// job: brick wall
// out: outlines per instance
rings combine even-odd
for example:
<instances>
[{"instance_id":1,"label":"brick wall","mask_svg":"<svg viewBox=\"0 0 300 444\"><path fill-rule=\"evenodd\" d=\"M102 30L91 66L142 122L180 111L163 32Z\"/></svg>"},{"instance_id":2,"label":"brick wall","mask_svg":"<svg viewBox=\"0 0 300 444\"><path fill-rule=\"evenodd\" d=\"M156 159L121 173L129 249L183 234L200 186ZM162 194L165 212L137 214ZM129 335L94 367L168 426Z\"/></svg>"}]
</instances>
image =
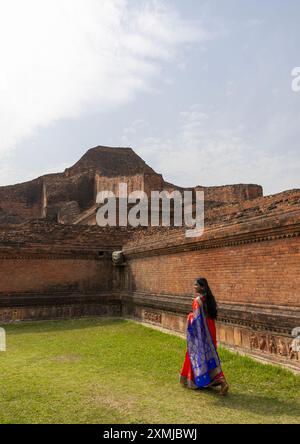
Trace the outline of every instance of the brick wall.
<instances>
[{"instance_id":1,"label":"brick wall","mask_svg":"<svg viewBox=\"0 0 300 444\"><path fill-rule=\"evenodd\" d=\"M0 187L0 223L1 221L1 213L3 213L2 219L4 223L11 218L14 214L16 217L17 222L22 222L29 218L37 218L42 216L42 193L43 185L41 179L36 179L32 181L16 185Z\"/></svg>"},{"instance_id":2,"label":"brick wall","mask_svg":"<svg viewBox=\"0 0 300 444\"><path fill-rule=\"evenodd\" d=\"M263 196L263 189L260 185L248 184L241 184L237 185L229 185L214 187L203 187L199 186L194 189L200 191L204 191L206 200L210 200L228 203L241 202L254 199L259 198Z\"/></svg>"},{"instance_id":3,"label":"brick wall","mask_svg":"<svg viewBox=\"0 0 300 444\"><path fill-rule=\"evenodd\" d=\"M113 286L113 269L111 257L112 251L120 249L125 241L130 235L130 230L109 228L105 229L87 226L61 225L44 221L33 221L22 225L4 227L0 228L0 294L15 293L60 291L76 290L83 293L93 291L111 290Z\"/></svg>"},{"instance_id":4,"label":"brick wall","mask_svg":"<svg viewBox=\"0 0 300 444\"><path fill-rule=\"evenodd\" d=\"M130 260L128 264L134 289L154 293L173 293L177 295L184 295L192 293L194 279L198 276L203 276L207 278L215 295L220 302L242 303L265 303L277 305L300 305L300 275L299 271L300 257L300 237L275 240L267 242L254 243L193 251L134 258Z\"/></svg>"},{"instance_id":5,"label":"brick wall","mask_svg":"<svg viewBox=\"0 0 300 444\"><path fill-rule=\"evenodd\" d=\"M96 190L95 201L96 199L96 195L101 191L112 191L116 197L119 197L119 183L126 183L128 188L127 187L128 194L134 191L139 190L144 190L144 178L143 174L136 175L132 176L123 176L109 177L103 176L96 174L95 180L96 186Z\"/></svg>"},{"instance_id":6,"label":"brick wall","mask_svg":"<svg viewBox=\"0 0 300 444\"><path fill-rule=\"evenodd\" d=\"M112 288L111 281L111 274L112 270L110 258L107 260L101 260L76 258L72 259L49 258L45 257L37 259L26 257L22 259L0 259L0 291L2 294L7 293L14 293L39 292L64 291L75 290L83 293L93 291L107 290Z\"/></svg>"},{"instance_id":7,"label":"brick wall","mask_svg":"<svg viewBox=\"0 0 300 444\"><path fill-rule=\"evenodd\" d=\"M122 228L101 228L96 226L64 225L38 220L14 226L4 226L0 228L0 319L4 322L23 319L41 319L90 315L116 315L136 318L172 329L184 332L186 316L191 306L191 296L194 279L201 274L208 279L219 304L220 312L218 327L219 339L226 344L275 361L300 367L300 356L291 355L291 329L300 325L300 225L299 190L268 198L260 198L246 204L228 206L224 216L215 208L208 217L205 232L200 238L186 238L184 228L163 228L157 227L140 229ZM127 264L114 267L111 260L112 251L122 249Z\"/></svg>"},{"instance_id":8,"label":"brick wall","mask_svg":"<svg viewBox=\"0 0 300 444\"><path fill-rule=\"evenodd\" d=\"M300 370L300 354L291 353L292 329L300 325L300 212L294 205L294 211L271 213L259 218L254 217L244 221L207 227L202 237L195 239L186 239L182 229L154 229L138 233L126 243L123 249L127 265L123 272L127 275L128 293L124 301L124 315L184 333L186 316L191 309L194 279L200 275L207 278L219 305L218 335L221 342L228 346L245 351L264 360L283 364L294 369Z\"/></svg>"},{"instance_id":9,"label":"brick wall","mask_svg":"<svg viewBox=\"0 0 300 444\"><path fill-rule=\"evenodd\" d=\"M0 229L0 321L6 322L22 320L45 319L101 315L105 316L120 315L121 304L119 295L114 296L114 291L120 287L121 283L120 277L112 263L111 256L114 249L119 250L130 232L120 229L64 225L38 220L15 226L5 226Z\"/></svg>"}]
</instances>

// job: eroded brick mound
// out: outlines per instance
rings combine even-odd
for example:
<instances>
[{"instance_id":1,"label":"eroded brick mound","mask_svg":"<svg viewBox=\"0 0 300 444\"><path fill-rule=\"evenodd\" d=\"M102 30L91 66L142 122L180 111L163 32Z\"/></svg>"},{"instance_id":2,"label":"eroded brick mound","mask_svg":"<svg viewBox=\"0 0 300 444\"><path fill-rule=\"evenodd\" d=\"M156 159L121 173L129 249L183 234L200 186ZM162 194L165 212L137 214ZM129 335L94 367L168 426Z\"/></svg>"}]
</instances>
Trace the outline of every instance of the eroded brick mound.
<instances>
[{"instance_id":1,"label":"eroded brick mound","mask_svg":"<svg viewBox=\"0 0 300 444\"><path fill-rule=\"evenodd\" d=\"M69 224L76 223L87 223L96 224L95 215L89 216L92 208L92 214L95 208L96 195L100 191L109 190L118 195L118 187L120 182L125 182L128 187L128 193L138 190L144 190L149 196L152 191L160 191L165 190L171 192L177 190L181 192L185 190L204 191L205 195L205 208L209 215L209 219L217 219L239 217L239 212L248 211L247 207L241 209L237 206L248 201L253 212L251 201L262 198L263 191L261 186L252 184L242 184L217 187L207 187L183 188L165 181L161 174L157 173L150 167L130 148L113 148L98 146L87 151L77 163L61 173L49 174L28 182L6 187L0 187L0 224L18 224L30 219L44 218L57 222ZM259 208L258 212L268 210L267 208ZM227 208L229 204L238 207ZM87 212L88 217L84 217Z\"/></svg>"},{"instance_id":2,"label":"eroded brick mound","mask_svg":"<svg viewBox=\"0 0 300 444\"><path fill-rule=\"evenodd\" d=\"M76 203L80 213L95 204L95 192L100 188L108 189L113 191L119 181L127 181L130 177L138 176L133 180L133 185L140 189L144 188L145 176L151 187L161 187L162 177L154 172L131 148L119 148L97 147L87 151L81 159L73 166L62 173L50 174L43 176L31 181L15 185L0 187L0 223L21 223L28 219L41 218L46 218L58 221L62 212L61 221L71 223L73 218L78 217L78 211L74 211ZM107 178L114 179L108 183ZM71 201L73 205L68 205Z\"/></svg>"},{"instance_id":3,"label":"eroded brick mound","mask_svg":"<svg viewBox=\"0 0 300 444\"><path fill-rule=\"evenodd\" d=\"M99 146L100 147L93 148L87 151L75 165L65 170L66 176L71 176L79 174L83 172L97 172L102 175L107 177L118 176L129 176L142 173L149 174L156 174L154 170L147 165L131 148L114 148Z\"/></svg>"}]
</instances>

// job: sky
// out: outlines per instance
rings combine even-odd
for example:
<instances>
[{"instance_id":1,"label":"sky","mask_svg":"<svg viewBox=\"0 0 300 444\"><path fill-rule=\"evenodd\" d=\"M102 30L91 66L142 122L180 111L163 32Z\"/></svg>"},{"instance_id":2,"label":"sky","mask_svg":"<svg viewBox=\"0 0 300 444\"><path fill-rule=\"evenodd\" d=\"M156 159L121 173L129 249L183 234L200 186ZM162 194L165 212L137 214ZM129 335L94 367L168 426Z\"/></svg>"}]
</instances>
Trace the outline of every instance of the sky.
<instances>
[{"instance_id":1,"label":"sky","mask_svg":"<svg viewBox=\"0 0 300 444\"><path fill-rule=\"evenodd\" d=\"M75 163L89 148L100 145L130 147L169 182L186 187L201 185L208 186L238 183L255 183L263 185L266 195L300 187L300 92L292 89L294 67L300 67L300 0L127 0L0 0L0 186L26 181L50 172L59 172Z\"/></svg>"}]
</instances>

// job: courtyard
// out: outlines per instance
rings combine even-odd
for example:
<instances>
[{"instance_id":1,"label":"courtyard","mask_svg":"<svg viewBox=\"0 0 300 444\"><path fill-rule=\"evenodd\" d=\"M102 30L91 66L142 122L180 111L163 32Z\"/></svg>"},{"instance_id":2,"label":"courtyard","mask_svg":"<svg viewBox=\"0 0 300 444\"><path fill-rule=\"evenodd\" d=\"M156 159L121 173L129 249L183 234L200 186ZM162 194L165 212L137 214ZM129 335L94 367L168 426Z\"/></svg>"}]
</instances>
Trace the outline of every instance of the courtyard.
<instances>
[{"instance_id":1,"label":"courtyard","mask_svg":"<svg viewBox=\"0 0 300 444\"><path fill-rule=\"evenodd\" d=\"M231 387L228 397L223 398L214 389L191 391L179 385L179 373L184 357L186 345L184 339L127 320L95 318L89 319L12 324L6 326L7 340L7 351L0 353L0 423L152 423L298 423L300 415L300 377L278 367L260 364L249 358L241 356L220 348L223 367Z\"/></svg>"}]
</instances>

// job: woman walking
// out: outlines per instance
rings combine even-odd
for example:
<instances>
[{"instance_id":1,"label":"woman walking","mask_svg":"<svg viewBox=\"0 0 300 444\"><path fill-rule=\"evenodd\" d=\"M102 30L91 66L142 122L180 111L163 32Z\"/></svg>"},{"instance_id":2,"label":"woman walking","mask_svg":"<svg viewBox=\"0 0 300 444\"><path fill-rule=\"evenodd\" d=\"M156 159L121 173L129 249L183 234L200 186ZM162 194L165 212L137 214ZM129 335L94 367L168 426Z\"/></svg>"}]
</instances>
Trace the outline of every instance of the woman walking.
<instances>
[{"instance_id":1,"label":"woman walking","mask_svg":"<svg viewBox=\"0 0 300 444\"><path fill-rule=\"evenodd\" d=\"M198 278L194 283L195 296L192 307L193 311L188 315L187 324L187 350L180 376L180 382L185 386L195 389L200 388L221 386L220 394L225 395L228 393L229 387L221 367L221 364L217 349L216 328L215 321L217 317L217 305L215 299L205 278Z\"/></svg>"}]
</instances>

